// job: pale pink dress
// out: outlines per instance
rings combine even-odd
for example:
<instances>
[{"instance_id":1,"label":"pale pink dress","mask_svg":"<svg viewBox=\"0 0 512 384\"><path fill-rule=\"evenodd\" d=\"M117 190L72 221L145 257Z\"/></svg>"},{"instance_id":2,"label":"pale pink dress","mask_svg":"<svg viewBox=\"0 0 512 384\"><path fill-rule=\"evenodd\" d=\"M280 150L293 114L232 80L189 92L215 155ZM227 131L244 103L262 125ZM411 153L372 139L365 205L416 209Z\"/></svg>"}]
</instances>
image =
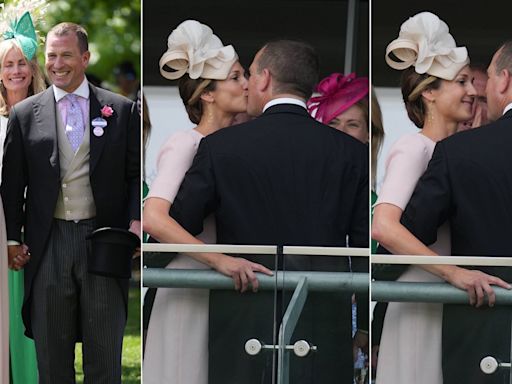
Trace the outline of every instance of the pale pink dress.
<instances>
[{"instance_id":1,"label":"pale pink dress","mask_svg":"<svg viewBox=\"0 0 512 384\"><path fill-rule=\"evenodd\" d=\"M158 288L149 324L143 366L144 384L208 384L208 325L209 291L205 289L173 288ZM160 150L157 165L157 176L151 185L148 197L158 197L172 202L187 171L191 165L200 141L203 136L195 130L177 132L169 138ZM208 267L185 255L178 255L167 267L174 269L208 269ZM205 220L203 232L197 237L206 243L215 243L215 224L212 215Z\"/></svg>"},{"instance_id":2,"label":"pale pink dress","mask_svg":"<svg viewBox=\"0 0 512 384\"><path fill-rule=\"evenodd\" d=\"M391 302L388 306L384 322L379 353L376 384L442 384L441 355L442 304L418 303L405 303ZM386 174L376 205L383 203L393 204L404 210L412 194L419 179L425 171L434 149L436 143L419 132L403 136L392 146L386 162ZM441 282L440 278L416 266L412 266L397 280L404 282ZM438 240L429 247L441 255L450 255L450 239L449 226L445 224L438 229Z\"/></svg>"}]
</instances>

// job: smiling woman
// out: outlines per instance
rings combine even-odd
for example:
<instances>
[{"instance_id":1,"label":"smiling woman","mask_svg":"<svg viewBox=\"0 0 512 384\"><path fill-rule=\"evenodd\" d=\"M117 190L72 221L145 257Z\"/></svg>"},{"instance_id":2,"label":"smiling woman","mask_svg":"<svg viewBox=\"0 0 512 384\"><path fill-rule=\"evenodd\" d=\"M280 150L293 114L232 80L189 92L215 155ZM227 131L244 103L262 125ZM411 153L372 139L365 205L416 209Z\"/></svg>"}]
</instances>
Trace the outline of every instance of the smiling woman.
<instances>
[{"instance_id":1,"label":"smiling woman","mask_svg":"<svg viewBox=\"0 0 512 384\"><path fill-rule=\"evenodd\" d=\"M20 319L21 308L24 292L24 272L20 270L31 258L25 251L7 256L5 247L0 247L0 384L6 384L10 382L14 384L35 384L37 380L37 373L35 361L35 350L33 342L24 336L24 327ZM0 170L2 165L4 142L7 130L8 116L12 106L26 98L45 89L43 77L35 57L36 37L29 13L24 13L17 24L10 24L11 28L4 32L4 39L0 43ZM0 201L0 245L5 244L7 240L3 209ZM27 27L21 36L17 31L21 22ZM7 262L11 269L7 272Z\"/></svg>"},{"instance_id":2,"label":"smiling woman","mask_svg":"<svg viewBox=\"0 0 512 384\"><path fill-rule=\"evenodd\" d=\"M409 119L422 131L408 134L394 143L386 162L386 175L375 206L371 236L390 252L398 254L450 254L450 232L448 223L441 222L437 232L437 241L427 248L421 244L409 233L400 220L418 181L425 170L437 143L455 133L459 123L471 118L471 104L476 92L471 83L472 76L468 66L469 59L466 47L457 47L453 38L448 32L448 26L433 13L423 12L410 18L402 24L398 37L387 46L385 59L390 67L403 71L401 85L403 98ZM385 317L379 354L379 366L376 379L378 384L403 383L413 382L429 384L442 383L441 358L441 336L442 306L438 304L412 303L390 303ZM451 266L428 266L424 268L409 266L397 280L409 282L438 282L444 279L453 283L448 276L459 276L470 272ZM429 370L424 370L425 363L429 366ZM424 36L434 36L430 40Z\"/></svg>"},{"instance_id":3,"label":"smiling woman","mask_svg":"<svg viewBox=\"0 0 512 384\"><path fill-rule=\"evenodd\" d=\"M17 91L25 93L27 92L28 87L32 80L32 69L24 56L20 50L13 47L5 56L3 66L2 64L1 78L5 88L13 92Z\"/></svg>"},{"instance_id":4,"label":"smiling woman","mask_svg":"<svg viewBox=\"0 0 512 384\"><path fill-rule=\"evenodd\" d=\"M318 84L316 88L317 95L311 98L308 102L308 109L313 116L319 121L329 125L351 136L364 143L368 143L369 139L369 104L368 100L369 88L369 80L365 77L356 77L355 72L346 76L339 73L333 73Z\"/></svg>"},{"instance_id":5,"label":"smiling woman","mask_svg":"<svg viewBox=\"0 0 512 384\"><path fill-rule=\"evenodd\" d=\"M368 103L367 99L363 99L332 120L328 125L329 125L341 131L346 133L364 143L367 143L369 139L368 120Z\"/></svg>"},{"instance_id":6,"label":"smiling woman","mask_svg":"<svg viewBox=\"0 0 512 384\"><path fill-rule=\"evenodd\" d=\"M0 78L1 82L0 89L1 94L0 101L0 115L7 117L11 106L27 97L44 90L45 86L43 76L35 56L29 59L25 56L19 43L14 39L10 39L0 42Z\"/></svg>"}]
</instances>

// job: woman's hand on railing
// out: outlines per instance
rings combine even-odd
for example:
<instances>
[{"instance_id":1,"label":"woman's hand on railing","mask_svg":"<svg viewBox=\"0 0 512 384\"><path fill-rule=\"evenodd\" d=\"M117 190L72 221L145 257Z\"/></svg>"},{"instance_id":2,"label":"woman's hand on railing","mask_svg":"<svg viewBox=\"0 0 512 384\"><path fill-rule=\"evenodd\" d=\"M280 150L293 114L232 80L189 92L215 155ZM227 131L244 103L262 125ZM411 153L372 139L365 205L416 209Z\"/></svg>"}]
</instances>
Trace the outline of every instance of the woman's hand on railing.
<instances>
[{"instance_id":1,"label":"woman's hand on railing","mask_svg":"<svg viewBox=\"0 0 512 384\"><path fill-rule=\"evenodd\" d=\"M260 264L252 262L246 259L238 257L234 257L222 254L215 262L213 266L217 271L232 278L235 285L235 289L244 292L252 285L252 292L257 292L259 285L255 272L259 272L273 277L273 272L267 268Z\"/></svg>"},{"instance_id":2,"label":"woman's hand on railing","mask_svg":"<svg viewBox=\"0 0 512 384\"><path fill-rule=\"evenodd\" d=\"M498 277L490 275L478 270L471 270L459 267L453 266L447 276L446 280L451 284L456 287L467 291L469 298L470 305L474 305L475 307L479 307L485 303L485 297L486 295L489 307L493 307L495 303L496 299L495 293L491 285L495 285L507 289L511 289L512 286Z\"/></svg>"}]
</instances>

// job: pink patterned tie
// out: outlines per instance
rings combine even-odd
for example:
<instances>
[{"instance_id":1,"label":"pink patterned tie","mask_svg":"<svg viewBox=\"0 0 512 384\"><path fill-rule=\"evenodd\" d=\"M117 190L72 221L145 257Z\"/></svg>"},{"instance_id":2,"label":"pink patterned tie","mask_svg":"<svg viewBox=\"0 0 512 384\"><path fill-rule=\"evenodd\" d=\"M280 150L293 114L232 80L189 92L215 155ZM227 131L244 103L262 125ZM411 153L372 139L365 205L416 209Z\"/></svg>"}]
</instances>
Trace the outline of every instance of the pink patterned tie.
<instances>
[{"instance_id":1,"label":"pink patterned tie","mask_svg":"<svg viewBox=\"0 0 512 384\"><path fill-rule=\"evenodd\" d=\"M69 105L67 111L66 133L69 141L74 152L76 152L80 145L82 141L84 133L84 124L82 112L78 100L78 96L74 94L68 94L66 95Z\"/></svg>"}]
</instances>

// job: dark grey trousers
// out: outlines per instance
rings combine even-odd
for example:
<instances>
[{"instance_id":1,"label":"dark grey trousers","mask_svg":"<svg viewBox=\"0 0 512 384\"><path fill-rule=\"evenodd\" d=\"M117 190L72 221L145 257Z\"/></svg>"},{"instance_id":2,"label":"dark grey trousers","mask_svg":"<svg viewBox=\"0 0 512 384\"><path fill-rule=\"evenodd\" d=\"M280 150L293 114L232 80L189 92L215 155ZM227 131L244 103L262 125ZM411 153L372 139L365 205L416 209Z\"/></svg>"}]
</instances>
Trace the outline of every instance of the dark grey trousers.
<instances>
[{"instance_id":1,"label":"dark grey trousers","mask_svg":"<svg viewBox=\"0 0 512 384\"><path fill-rule=\"evenodd\" d=\"M126 323L125 297L120 285L128 282L119 282L115 279L94 275L87 273L87 249L86 236L94 229L94 219L84 220L77 223L55 219L46 251L33 284L33 297L31 311L34 338L36 347L40 384L75 384L74 356L75 344L81 338L83 355L84 384L121 384L121 358L123 334Z\"/></svg>"}]
</instances>

